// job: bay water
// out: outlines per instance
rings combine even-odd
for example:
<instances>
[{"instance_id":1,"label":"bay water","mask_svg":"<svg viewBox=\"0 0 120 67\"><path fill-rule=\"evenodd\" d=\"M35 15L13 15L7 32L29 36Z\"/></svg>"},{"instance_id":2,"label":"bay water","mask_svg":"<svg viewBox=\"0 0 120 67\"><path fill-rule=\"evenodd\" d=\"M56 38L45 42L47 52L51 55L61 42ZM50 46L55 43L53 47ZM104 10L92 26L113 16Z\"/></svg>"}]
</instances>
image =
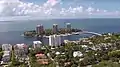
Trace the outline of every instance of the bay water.
<instances>
[{"instance_id":1,"label":"bay water","mask_svg":"<svg viewBox=\"0 0 120 67\"><path fill-rule=\"evenodd\" d=\"M55 19L39 20L20 20L16 21L18 20L14 21L0 21L0 44L8 43L12 44L23 43L32 44L32 41L36 40L36 38L25 38L22 36L20 35L24 33L24 31L35 30L36 26L36 25L41 24L43 24L44 28L49 29L47 28L52 28L53 23L54 24L58 24L59 26L59 28L66 27L65 24L67 23L71 23L72 27L72 28L76 28L81 29L86 31L97 32L97 33L116 32L114 33L120 32L120 18L89 18L85 19ZM87 34L80 34L82 35L77 36L79 35L76 35L68 37L69 40L77 40L82 37L87 36L89 35Z\"/></svg>"}]
</instances>

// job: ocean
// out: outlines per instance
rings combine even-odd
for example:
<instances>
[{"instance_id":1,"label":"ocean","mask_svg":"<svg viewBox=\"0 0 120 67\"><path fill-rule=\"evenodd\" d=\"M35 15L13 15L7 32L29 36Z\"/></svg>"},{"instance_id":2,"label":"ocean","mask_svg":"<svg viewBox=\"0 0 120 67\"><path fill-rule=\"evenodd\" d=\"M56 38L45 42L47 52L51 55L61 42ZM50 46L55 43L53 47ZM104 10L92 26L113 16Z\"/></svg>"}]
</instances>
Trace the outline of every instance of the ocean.
<instances>
[{"instance_id":1,"label":"ocean","mask_svg":"<svg viewBox=\"0 0 120 67\"><path fill-rule=\"evenodd\" d=\"M36 38L25 38L22 36L20 35L23 34L24 31L34 30L36 27L36 25L41 24L43 24L44 28L52 28L53 23L54 24L58 24L59 26L59 28L64 27L65 27L65 23L71 23L71 24L73 28L77 28L87 31L95 32L100 33L115 32L115 33L120 32L120 18L89 18L85 19L55 19L39 20L22 20L16 21L18 20L14 21L0 21L0 44L8 43L13 44L21 43L32 44L32 41L36 40ZM89 36L89 34L80 34L82 35L77 36L79 35L76 35L68 37L69 40L77 40L82 37Z\"/></svg>"}]
</instances>

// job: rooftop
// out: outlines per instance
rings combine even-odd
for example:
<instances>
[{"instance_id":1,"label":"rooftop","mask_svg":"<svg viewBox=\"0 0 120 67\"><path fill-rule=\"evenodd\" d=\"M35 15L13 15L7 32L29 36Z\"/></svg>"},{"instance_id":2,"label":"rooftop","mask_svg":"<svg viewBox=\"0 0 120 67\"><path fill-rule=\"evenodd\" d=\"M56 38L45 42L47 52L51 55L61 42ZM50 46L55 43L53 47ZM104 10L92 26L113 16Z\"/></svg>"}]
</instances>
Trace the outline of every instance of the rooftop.
<instances>
[{"instance_id":1,"label":"rooftop","mask_svg":"<svg viewBox=\"0 0 120 67\"><path fill-rule=\"evenodd\" d=\"M67 23L65 24L70 25L72 23Z\"/></svg>"},{"instance_id":2,"label":"rooftop","mask_svg":"<svg viewBox=\"0 0 120 67\"><path fill-rule=\"evenodd\" d=\"M21 44L17 44L14 46L20 49L27 48L27 45L23 43Z\"/></svg>"},{"instance_id":3,"label":"rooftop","mask_svg":"<svg viewBox=\"0 0 120 67\"><path fill-rule=\"evenodd\" d=\"M59 24L54 24L52 25L57 26Z\"/></svg>"},{"instance_id":4,"label":"rooftop","mask_svg":"<svg viewBox=\"0 0 120 67\"><path fill-rule=\"evenodd\" d=\"M2 46L11 46L11 44L2 44Z\"/></svg>"},{"instance_id":5,"label":"rooftop","mask_svg":"<svg viewBox=\"0 0 120 67\"><path fill-rule=\"evenodd\" d=\"M42 42L40 41L33 41L34 44L42 44Z\"/></svg>"},{"instance_id":6,"label":"rooftop","mask_svg":"<svg viewBox=\"0 0 120 67\"><path fill-rule=\"evenodd\" d=\"M37 25L37 27L44 26L41 24L39 25Z\"/></svg>"}]
</instances>

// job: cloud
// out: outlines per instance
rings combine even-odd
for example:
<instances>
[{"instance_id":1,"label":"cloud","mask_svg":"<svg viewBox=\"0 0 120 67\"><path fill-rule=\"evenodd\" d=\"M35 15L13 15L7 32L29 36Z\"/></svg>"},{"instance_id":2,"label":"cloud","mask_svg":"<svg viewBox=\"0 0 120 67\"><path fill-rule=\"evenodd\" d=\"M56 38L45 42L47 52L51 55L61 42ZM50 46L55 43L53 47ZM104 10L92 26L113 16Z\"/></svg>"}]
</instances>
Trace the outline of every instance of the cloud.
<instances>
[{"instance_id":1,"label":"cloud","mask_svg":"<svg viewBox=\"0 0 120 67\"><path fill-rule=\"evenodd\" d=\"M106 15L105 16L113 15L117 16L115 15L119 16L120 14L120 12L118 11L111 11L113 12L106 10L102 10L98 8L97 9L90 6L86 8L82 6L77 6L76 4L76 7L69 6L68 8L61 7L57 7L60 6L62 2L59 0L49 0L46 2L42 4L44 5L39 5L32 3L26 3L19 0L0 0L0 16L3 17L13 16L11 17L21 16L19 17L27 16L40 17L47 18L45 17L49 18L53 18L51 17L58 18L76 17L80 17L84 16L82 17L93 16L91 15L95 16L99 16L104 15L102 16Z\"/></svg>"}]
</instances>

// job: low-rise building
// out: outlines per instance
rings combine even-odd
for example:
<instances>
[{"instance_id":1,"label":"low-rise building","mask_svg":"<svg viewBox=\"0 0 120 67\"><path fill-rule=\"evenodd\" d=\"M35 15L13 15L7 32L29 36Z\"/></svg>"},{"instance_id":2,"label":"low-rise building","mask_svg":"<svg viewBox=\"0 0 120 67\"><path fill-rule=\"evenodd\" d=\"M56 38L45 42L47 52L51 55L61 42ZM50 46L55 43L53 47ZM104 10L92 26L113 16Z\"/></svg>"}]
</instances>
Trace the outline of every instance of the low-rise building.
<instances>
[{"instance_id":1,"label":"low-rise building","mask_svg":"<svg viewBox=\"0 0 120 67\"><path fill-rule=\"evenodd\" d=\"M77 51L73 52L73 57L82 57L83 55L80 51Z\"/></svg>"},{"instance_id":2,"label":"low-rise building","mask_svg":"<svg viewBox=\"0 0 120 67\"><path fill-rule=\"evenodd\" d=\"M112 33L108 33L109 36L112 36Z\"/></svg>"},{"instance_id":3,"label":"low-rise building","mask_svg":"<svg viewBox=\"0 0 120 67\"><path fill-rule=\"evenodd\" d=\"M3 54L4 52L1 64L7 64L10 60L11 55L10 51L4 51Z\"/></svg>"},{"instance_id":4,"label":"low-rise building","mask_svg":"<svg viewBox=\"0 0 120 67\"><path fill-rule=\"evenodd\" d=\"M112 37L105 37L104 40L110 39Z\"/></svg>"},{"instance_id":5,"label":"low-rise building","mask_svg":"<svg viewBox=\"0 0 120 67\"><path fill-rule=\"evenodd\" d=\"M39 48L42 44L42 42L40 41L33 41L33 47L35 48Z\"/></svg>"},{"instance_id":6,"label":"low-rise building","mask_svg":"<svg viewBox=\"0 0 120 67\"><path fill-rule=\"evenodd\" d=\"M2 46L2 50L5 51L11 51L12 49L12 45L10 44L3 44Z\"/></svg>"},{"instance_id":7,"label":"low-rise building","mask_svg":"<svg viewBox=\"0 0 120 67\"><path fill-rule=\"evenodd\" d=\"M65 45L66 44L70 42L69 40L64 40Z\"/></svg>"},{"instance_id":8,"label":"low-rise building","mask_svg":"<svg viewBox=\"0 0 120 67\"><path fill-rule=\"evenodd\" d=\"M74 41L64 40L64 42L65 44L70 43L80 44L78 43L81 41Z\"/></svg>"}]
</instances>

